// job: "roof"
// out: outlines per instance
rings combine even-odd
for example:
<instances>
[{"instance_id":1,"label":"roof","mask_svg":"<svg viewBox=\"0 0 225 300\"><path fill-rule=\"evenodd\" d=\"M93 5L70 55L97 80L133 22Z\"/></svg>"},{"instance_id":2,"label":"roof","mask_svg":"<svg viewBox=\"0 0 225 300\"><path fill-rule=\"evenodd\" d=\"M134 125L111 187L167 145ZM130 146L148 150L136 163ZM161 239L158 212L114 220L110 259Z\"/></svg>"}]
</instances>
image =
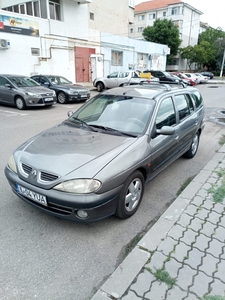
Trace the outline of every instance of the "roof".
<instances>
[{"instance_id":1,"label":"roof","mask_svg":"<svg viewBox=\"0 0 225 300\"><path fill-rule=\"evenodd\" d=\"M162 8L172 4L180 4L184 2L180 0L153 0L149 1L143 2L135 6L135 13L144 11L153 10L160 8Z\"/></svg>"}]
</instances>

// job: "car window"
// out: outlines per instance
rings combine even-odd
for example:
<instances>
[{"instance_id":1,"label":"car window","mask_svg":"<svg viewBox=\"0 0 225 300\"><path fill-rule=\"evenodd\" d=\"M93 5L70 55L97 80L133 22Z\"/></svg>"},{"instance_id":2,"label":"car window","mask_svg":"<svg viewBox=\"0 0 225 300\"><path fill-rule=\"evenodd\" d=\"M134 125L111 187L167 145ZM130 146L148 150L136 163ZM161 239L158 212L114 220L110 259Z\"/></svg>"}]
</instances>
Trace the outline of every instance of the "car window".
<instances>
[{"instance_id":1,"label":"car window","mask_svg":"<svg viewBox=\"0 0 225 300\"><path fill-rule=\"evenodd\" d=\"M34 76L36 77L32 77L32 79L39 83L40 83L40 77L38 76Z\"/></svg>"},{"instance_id":2,"label":"car window","mask_svg":"<svg viewBox=\"0 0 225 300\"><path fill-rule=\"evenodd\" d=\"M2 77L0 77L0 86L5 86L5 84L9 84L9 82L6 78Z\"/></svg>"},{"instance_id":3,"label":"car window","mask_svg":"<svg viewBox=\"0 0 225 300\"><path fill-rule=\"evenodd\" d=\"M203 102L201 94L197 91L195 91L191 93L191 95L195 103L196 108L203 106Z\"/></svg>"},{"instance_id":4,"label":"car window","mask_svg":"<svg viewBox=\"0 0 225 300\"><path fill-rule=\"evenodd\" d=\"M175 104L178 112L180 121L187 117L189 114L190 116L190 111L188 97L185 97L188 95L182 94L180 95L175 95L174 100L175 100ZM193 103L192 104L193 106Z\"/></svg>"},{"instance_id":5,"label":"car window","mask_svg":"<svg viewBox=\"0 0 225 300\"><path fill-rule=\"evenodd\" d=\"M18 87L26 87L39 86L39 85L36 81L31 78L27 77L21 77L11 76L13 77L9 77L9 78L13 83L14 84Z\"/></svg>"},{"instance_id":6,"label":"car window","mask_svg":"<svg viewBox=\"0 0 225 300\"><path fill-rule=\"evenodd\" d=\"M176 124L176 120L175 111L172 99L171 97L164 99L160 105L157 115L156 120L156 129L160 129L164 126L172 126Z\"/></svg>"},{"instance_id":7,"label":"car window","mask_svg":"<svg viewBox=\"0 0 225 300\"><path fill-rule=\"evenodd\" d=\"M71 121L75 117L80 119L91 125L102 126L109 127L121 131L129 133L142 134L148 123L152 115L153 109L155 105L155 101L150 99L135 97L108 95L99 95L93 98L83 106L79 109L74 114L70 119Z\"/></svg>"},{"instance_id":8,"label":"car window","mask_svg":"<svg viewBox=\"0 0 225 300\"><path fill-rule=\"evenodd\" d=\"M118 72L114 72L107 77L109 78L117 78L118 76Z\"/></svg>"}]
</instances>

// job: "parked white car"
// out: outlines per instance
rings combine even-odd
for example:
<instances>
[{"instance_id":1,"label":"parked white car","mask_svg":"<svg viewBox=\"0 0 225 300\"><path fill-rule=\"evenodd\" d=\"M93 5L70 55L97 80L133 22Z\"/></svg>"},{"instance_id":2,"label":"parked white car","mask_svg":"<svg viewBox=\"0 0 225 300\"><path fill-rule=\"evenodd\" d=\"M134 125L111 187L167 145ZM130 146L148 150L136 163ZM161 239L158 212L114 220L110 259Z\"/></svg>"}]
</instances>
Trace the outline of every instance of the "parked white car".
<instances>
[{"instance_id":1,"label":"parked white car","mask_svg":"<svg viewBox=\"0 0 225 300\"><path fill-rule=\"evenodd\" d=\"M105 77L96 78L93 82L93 86L96 87L99 92L101 92L105 89L118 87L123 86L128 84L132 85L136 84L140 84L142 82L146 81L146 78L141 78L138 73L138 72L133 70L129 70L127 71L116 71Z\"/></svg>"},{"instance_id":2,"label":"parked white car","mask_svg":"<svg viewBox=\"0 0 225 300\"><path fill-rule=\"evenodd\" d=\"M195 73L195 74L199 79L200 82L198 83L206 83L210 78L207 76L203 76L203 75L199 73Z\"/></svg>"},{"instance_id":3,"label":"parked white car","mask_svg":"<svg viewBox=\"0 0 225 300\"><path fill-rule=\"evenodd\" d=\"M200 81L199 77L194 74L196 73L182 73L189 78L190 78L196 82L197 85L198 83L199 85Z\"/></svg>"}]
</instances>

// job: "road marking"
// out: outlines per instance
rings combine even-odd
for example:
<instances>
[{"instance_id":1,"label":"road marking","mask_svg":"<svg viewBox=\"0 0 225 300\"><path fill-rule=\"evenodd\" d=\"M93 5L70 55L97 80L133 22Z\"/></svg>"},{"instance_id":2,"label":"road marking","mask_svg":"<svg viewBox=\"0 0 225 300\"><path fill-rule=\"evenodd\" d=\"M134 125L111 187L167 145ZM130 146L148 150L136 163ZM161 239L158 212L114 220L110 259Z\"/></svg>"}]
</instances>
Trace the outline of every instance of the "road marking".
<instances>
[{"instance_id":1,"label":"road marking","mask_svg":"<svg viewBox=\"0 0 225 300\"><path fill-rule=\"evenodd\" d=\"M10 116L18 116L16 115L24 116L28 115L28 114L16 112L13 112L4 110L0 110L0 112L5 113L11 114L6 116L12 117Z\"/></svg>"}]
</instances>

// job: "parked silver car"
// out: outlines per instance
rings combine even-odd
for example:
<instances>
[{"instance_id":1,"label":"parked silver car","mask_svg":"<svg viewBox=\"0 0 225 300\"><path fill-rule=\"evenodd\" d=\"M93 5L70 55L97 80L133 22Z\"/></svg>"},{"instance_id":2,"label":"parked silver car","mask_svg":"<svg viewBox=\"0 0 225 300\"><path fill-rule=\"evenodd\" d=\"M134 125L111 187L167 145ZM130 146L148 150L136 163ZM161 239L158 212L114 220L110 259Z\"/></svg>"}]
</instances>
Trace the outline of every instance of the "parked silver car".
<instances>
[{"instance_id":1,"label":"parked silver car","mask_svg":"<svg viewBox=\"0 0 225 300\"><path fill-rule=\"evenodd\" d=\"M194 157L198 148L200 136L204 127L204 109L202 97L198 89L191 87L181 87L159 84L147 84L149 85L129 86L108 90L94 97L78 109L75 113L68 112L69 118L60 124L41 133L24 143L11 155L5 168L5 174L14 193L21 198L45 212L58 217L84 222L88 222L98 220L114 214L121 218L127 218L133 215L140 205L144 191L145 184L149 182L166 167L182 155L188 158Z\"/></svg>"},{"instance_id":2,"label":"parked silver car","mask_svg":"<svg viewBox=\"0 0 225 300\"><path fill-rule=\"evenodd\" d=\"M5 75L0 75L0 103L16 106L19 110L25 109L28 107L47 106L51 106L56 103L56 96L55 92L47 88L40 85L35 81L29 77L20 75L9 75L3 74Z\"/></svg>"}]
</instances>

